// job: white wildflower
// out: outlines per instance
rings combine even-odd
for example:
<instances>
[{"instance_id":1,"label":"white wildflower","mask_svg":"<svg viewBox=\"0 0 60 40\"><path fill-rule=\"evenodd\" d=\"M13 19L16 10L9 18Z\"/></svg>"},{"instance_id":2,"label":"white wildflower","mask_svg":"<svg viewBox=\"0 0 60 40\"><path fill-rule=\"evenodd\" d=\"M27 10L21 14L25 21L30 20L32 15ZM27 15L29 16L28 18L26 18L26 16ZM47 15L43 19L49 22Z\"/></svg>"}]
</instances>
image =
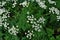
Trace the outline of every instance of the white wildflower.
<instances>
[{"instance_id":1,"label":"white wildflower","mask_svg":"<svg viewBox=\"0 0 60 40\"><path fill-rule=\"evenodd\" d=\"M41 8L46 9L48 7L45 5L45 1L37 0L36 1L39 5Z\"/></svg>"},{"instance_id":2,"label":"white wildflower","mask_svg":"<svg viewBox=\"0 0 60 40\"><path fill-rule=\"evenodd\" d=\"M41 32L42 25L38 24L39 23L44 23L45 19L43 17L39 18L38 23L37 20L34 16L35 15L28 15L27 18L28 19L27 22L30 22L32 24L32 28L34 28L34 30L39 32L40 30ZM29 13L28 11L27 13ZM27 35L27 37L28 37L28 36Z\"/></svg>"},{"instance_id":3,"label":"white wildflower","mask_svg":"<svg viewBox=\"0 0 60 40\"><path fill-rule=\"evenodd\" d=\"M25 33L26 37L30 39L32 38L33 35L34 37L33 31L28 30L28 33Z\"/></svg>"},{"instance_id":4,"label":"white wildflower","mask_svg":"<svg viewBox=\"0 0 60 40\"><path fill-rule=\"evenodd\" d=\"M14 8L17 3L15 2L14 1L12 8Z\"/></svg>"},{"instance_id":5,"label":"white wildflower","mask_svg":"<svg viewBox=\"0 0 60 40\"><path fill-rule=\"evenodd\" d=\"M57 21L59 21L60 20L60 16L57 16Z\"/></svg>"},{"instance_id":6,"label":"white wildflower","mask_svg":"<svg viewBox=\"0 0 60 40\"><path fill-rule=\"evenodd\" d=\"M13 26L11 27L13 28L8 29L8 32L13 35L16 35L18 33L19 29L18 29Z\"/></svg>"},{"instance_id":7,"label":"white wildflower","mask_svg":"<svg viewBox=\"0 0 60 40\"><path fill-rule=\"evenodd\" d=\"M8 18L7 17L4 13L2 17L4 20L4 18Z\"/></svg>"},{"instance_id":8,"label":"white wildflower","mask_svg":"<svg viewBox=\"0 0 60 40\"><path fill-rule=\"evenodd\" d=\"M6 30L7 28L9 24L10 23L4 22L3 25Z\"/></svg>"},{"instance_id":9,"label":"white wildflower","mask_svg":"<svg viewBox=\"0 0 60 40\"><path fill-rule=\"evenodd\" d=\"M0 16L4 11L5 13L5 9L3 8L1 9L0 10Z\"/></svg>"},{"instance_id":10,"label":"white wildflower","mask_svg":"<svg viewBox=\"0 0 60 40\"><path fill-rule=\"evenodd\" d=\"M1 1L3 2L0 2L1 3L0 6L1 7L3 7L6 3L6 1Z\"/></svg>"},{"instance_id":11,"label":"white wildflower","mask_svg":"<svg viewBox=\"0 0 60 40\"><path fill-rule=\"evenodd\" d=\"M29 23L29 21L26 22Z\"/></svg>"},{"instance_id":12,"label":"white wildflower","mask_svg":"<svg viewBox=\"0 0 60 40\"><path fill-rule=\"evenodd\" d=\"M60 11L56 8L55 7L50 7L52 8L49 8L51 14L51 11L54 15L54 13L58 15L59 15Z\"/></svg>"},{"instance_id":13,"label":"white wildflower","mask_svg":"<svg viewBox=\"0 0 60 40\"><path fill-rule=\"evenodd\" d=\"M34 27L35 31L36 31L40 32L42 27L42 25L38 24L40 25L36 24L38 25L34 25Z\"/></svg>"},{"instance_id":14,"label":"white wildflower","mask_svg":"<svg viewBox=\"0 0 60 40\"><path fill-rule=\"evenodd\" d=\"M24 7L28 7L29 6L29 2L25 1L24 2L19 4L20 5L22 5Z\"/></svg>"},{"instance_id":15,"label":"white wildflower","mask_svg":"<svg viewBox=\"0 0 60 40\"><path fill-rule=\"evenodd\" d=\"M2 26L3 25L6 28L9 23L6 22L7 21L7 14L9 14L7 13L7 10L5 10L5 8L0 9L0 15L2 15L2 16L0 16L0 26ZM5 13L4 12L5 12ZM4 13L4 14L3 14ZM4 22L3 21L4 21ZM3 22L3 23L2 23Z\"/></svg>"},{"instance_id":16,"label":"white wildflower","mask_svg":"<svg viewBox=\"0 0 60 40\"><path fill-rule=\"evenodd\" d=\"M51 0L48 0L49 3L52 4L56 5L56 2Z\"/></svg>"},{"instance_id":17,"label":"white wildflower","mask_svg":"<svg viewBox=\"0 0 60 40\"><path fill-rule=\"evenodd\" d=\"M43 23L44 25L45 19L46 18L40 17L38 21L36 22L39 23Z\"/></svg>"},{"instance_id":18,"label":"white wildflower","mask_svg":"<svg viewBox=\"0 0 60 40\"><path fill-rule=\"evenodd\" d=\"M29 11L26 13L29 14Z\"/></svg>"},{"instance_id":19,"label":"white wildflower","mask_svg":"<svg viewBox=\"0 0 60 40\"><path fill-rule=\"evenodd\" d=\"M34 15L29 16L28 14L27 19L28 19L27 22L31 21L30 22L32 25L34 22ZM28 13L29 13L29 12L28 11Z\"/></svg>"}]
</instances>

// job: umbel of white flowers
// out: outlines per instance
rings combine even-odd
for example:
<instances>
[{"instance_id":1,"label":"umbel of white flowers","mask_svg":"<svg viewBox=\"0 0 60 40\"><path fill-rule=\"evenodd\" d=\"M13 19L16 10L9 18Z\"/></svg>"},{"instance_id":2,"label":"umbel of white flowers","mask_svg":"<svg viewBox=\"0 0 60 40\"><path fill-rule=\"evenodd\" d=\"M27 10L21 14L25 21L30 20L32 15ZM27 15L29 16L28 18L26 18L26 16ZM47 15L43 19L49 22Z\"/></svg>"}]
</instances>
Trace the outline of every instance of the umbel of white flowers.
<instances>
[{"instance_id":1,"label":"umbel of white flowers","mask_svg":"<svg viewBox=\"0 0 60 40\"><path fill-rule=\"evenodd\" d=\"M43 26L39 24L41 23L44 24L45 20L45 18L41 17L37 20L34 16L35 15L29 15L29 11L26 13L28 14L27 17L27 23L31 22L30 23L32 24L32 28L34 28L34 30L40 32L42 27Z\"/></svg>"},{"instance_id":2,"label":"umbel of white flowers","mask_svg":"<svg viewBox=\"0 0 60 40\"><path fill-rule=\"evenodd\" d=\"M19 29L15 27L19 27L18 26L14 27L13 25L12 28L8 28L8 32L13 35L16 35L18 33Z\"/></svg>"},{"instance_id":3,"label":"umbel of white flowers","mask_svg":"<svg viewBox=\"0 0 60 40\"><path fill-rule=\"evenodd\" d=\"M0 7L3 7L6 3L6 1L2 1L1 3L0 1Z\"/></svg>"},{"instance_id":4,"label":"umbel of white flowers","mask_svg":"<svg viewBox=\"0 0 60 40\"><path fill-rule=\"evenodd\" d=\"M25 1L21 3L18 5L22 5L24 7L28 7L29 6L29 2Z\"/></svg>"},{"instance_id":5,"label":"umbel of white flowers","mask_svg":"<svg viewBox=\"0 0 60 40\"><path fill-rule=\"evenodd\" d=\"M51 0L48 0L49 3L52 4L56 5L56 2Z\"/></svg>"},{"instance_id":6,"label":"umbel of white flowers","mask_svg":"<svg viewBox=\"0 0 60 40\"><path fill-rule=\"evenodd\" d=\"M49 10L50 14L52 11L52 13L57 15L56 18L57 16L57 21L59 21L60 19L60 10L56 9L58 8L53 7L49 8Z\"/></svg>"},{"instance_id":7,"label":"umbel of white flowers","mask_svg":"<svg viewBox=\"0 0 60 40\"><path fill-rule=\"evenodd\" d=\"M7 23L6 22L7 22L7 18L10 17L9 15L6 15L10 13L7 10L5 10L5 8L0 8L0 26L2 26L2 25L5 27L5 26L7 26ZM4 23L2 23L4 21ZM4 12L5 12L5 13ZM4 13L4 14L3 13ZM2 16L1 16L2 15Z\"/></svg>"},{"instance_id":8,"label":"umbel of white flowers","mask_svg":"<svg viewBox=\"0 0 60 40\"><path fill-rule=\"evenodd\" d=\"M34 36L33 31L28 30L27 34L25 31L25 34L28 39L30 39Z\"/></svg>"},{"instance_id":9,"label":"umbel of white flowers","mask_svg":"<svg viewBox=\"0 0 60 40\"><path fill-rule=\"evenodd\" d=\"M45 5L45 1L40 0L36 0L36 1L41 8L46 9L48 7Z\"/></svg>"}]
</instances>

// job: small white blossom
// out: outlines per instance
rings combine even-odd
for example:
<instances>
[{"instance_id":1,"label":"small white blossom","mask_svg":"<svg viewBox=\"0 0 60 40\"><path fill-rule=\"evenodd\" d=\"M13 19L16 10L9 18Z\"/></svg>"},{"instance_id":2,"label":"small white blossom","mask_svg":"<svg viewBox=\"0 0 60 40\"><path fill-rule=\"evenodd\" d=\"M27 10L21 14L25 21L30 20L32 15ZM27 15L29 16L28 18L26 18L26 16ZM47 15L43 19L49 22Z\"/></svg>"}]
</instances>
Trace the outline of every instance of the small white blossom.
<instances>
[{"instance_id":1,"label":"small white blossom","mask_svg":"<svg viewBox=\"0 0 60 40\"><path fill-rule=\"evenodd\" d=\"M0 10L0 16L4 11L5 13L5 9L3 8L1 9Z\"/></svg>"},{"instance_id":2,"label":"small white blossom","mask_svg":"<svg viewBox=\"0 0 60 40\"><path fill-rule=\"evenodd\" d=\"M27 22L30 21L31 24L33 24L35 19L34 20L34 15L29 16L28 14L27 19L28 19Z\"/></svg>"},{"instance_id":3,"label":"small white blossom","mask_svg":"<svg viewBox=\"0 0 60 40\"><path fill-rule=\"evenodd\" d=\"M7 17L4 13L2 17L4 20L4 18L8 18Z\"/></svg>"},{"instance_id":4,"label":"small white blossom","mask_svg":"<svg viewBox=\"0 0 60 40\"><path fill-rule=\"evenodd\" d=\"M29 23L29 21L26 22Z\"/></svg>"},{"instance_id":5,"label":"small white blossom","mask_svg":"<svg viewBox=\"0 0 60 40\"><path fill-rule=\"evenodd\" d=\"M40 17L38 21L36 22L39 23L43 23L44 25L45 19L46 18Z\"/></svg>"},{"instance_id":6,"label":"small white blossom","mask_svg":"<svg viewBox=\"0 0 60 40\"><path fill-rule=\"evenodd\" d=\"M1 3L0 6L1 7L3 7L6 3L6 1L1 1L3 2L0 2Z\"/></svg>"},{"instance_id":7,"label":"small white blossom","mask_svg":"<svg viewBox=\"0 0 60 40\"><path fill-rule=\"evenodd\" d=\"M29 11L26 13L29 14Z\"/></svg>"},{"instance_id":8,"label":"small white blossom","mask_svg":"<svg viewBox=\"0 0 60 40\"><path fill-rule=\"evenodd\" d=\"M56 2L51 0L48 0L49 3L52 4L56 5Z\"/></svg>"},{"instance_id":9,"label":"small white blossom","mask_svg":"<svg viewBox=\"0 0 60 40\"><path fill-rule=\"evenodd\" d=\"M60 20L60 16L57 16L57 21L59 21Z\"/></svg>"},{"instance_id":10,"label":"small white blossom","mask_svg":"<svg viewBox=\"0 0 60 40\"><path fill-rule=\"evenodd\" d=\"M33 21L29 22L32 24L33 24Z\"/></svg>"},{"instance_id":11,"label":"small white blossom","mask_svg":"<svg viewBox=\"0 0 60 40\"><path fill-rule=\"evenodd\" d=\"M41 31L42 25L38 24L39 23L44 23L45 21L46 20L42 17L39 18L38 23L37 20L34 16L35 15L29 15L28 13L27 20L28 18L27 22L30 22L32 24L32 28L36 31L39 31L37 32ZM28 36L27 35L27 37L28 37Z\"/></svg>"},{"instance_id":12,"label":"small white blossom","mask_svg":"<svg viewBox=\"0 0 60 40\"><path fill-rule=\"evenodd\" d=\"M20 5L22 5L24 7L28 7L29 6L29 2L25 1L24 2L19 4Z\"/></svg>"},{"instance_id":13,"label":"small white blossom","mask_svg":"<svg viewBox=\"0 0 60 40\"><path fill-rule=\"evenodd\" d=\"M5 8L0 9L0 15L2 15L2 16L0 16L0 26L2 26L3 25L6 28L8 24L9 25L9 23L7 23L7 14L9 14L9 13L7 13L9 11L5 10ZM5 12L5 13L4 12ZM4 13L4 14L3 13ZM3 21L4 21L4 22ZM2 23L3 22L3 23Z\"/></svg>"},{"instance_id":14,"label":"small white blossom","mask_svg":"<svg viewBox=\"0 0 60 40\"><path fill-rule=\"evenodd\" d=\"M46 9L48 7L45 5L45 1L40 0L36 0L36 1L39 5L41 8Z\"/></svg>"},{"instance_id":15,"label":"small white blossom","mask_svg":"<svg viewBox=\"0 0 60 40\"><path fill-rule=\"evenodd\" d=\"M28 30L28 33L25 33L26 37L30 39L32 38L33 35L34 37L33 31Z\"/></svg>"},{"instance_id":16,"label":"small white blossom","mask_svg":"<svg viewBox=\"0 0 60 40\"><path fill-rule=\"evenodd\" d=\"M10 24L6 22L2 24L5 26L3 27L8 27L6 26Z\"/></svg>"},{"instance_id":17,"label":"small white blossom","mask_svg":"<svg viewBox=\"0 0 60 40\"><path fill-rule=\"evenodd\" d=\"M8 31L10 34L15 35L18 33L19 29L18 29L13 26L11 27L13 28L9 28Z\"/></svg>"},{"instance_id":18,"label":"small white blossom","mask_svg":"<svg viewBox=\"0 0 60 40\"><path fill-rule=\"evenodd\" d=\"M42 27L42 25L38 24L36 25L31 26L33 27L34 26L35 31L36 31L40 32Z\"/></svg>"},{"instance_id":19,"label":"small white blossom","mask_svg":"<svg viewBox=\"0 0 60 40\"><path fill-rule=\"evenodd\" d=\"M56 8L55 7L50 7L52 8L49 8L51 14L51 11L54 15L54 13L58 15L59 15L60 11Z\"/></svg>"},{"instance_id":20,"label":"small white blossom","mask_svg":"<svg viewBox=\"0 0 60 40\"><path fill-rule=\"evenodd\" d=\"M17 3L15 2L14 1L12 8L14 8Z\"/></svg>"}]
</instances>

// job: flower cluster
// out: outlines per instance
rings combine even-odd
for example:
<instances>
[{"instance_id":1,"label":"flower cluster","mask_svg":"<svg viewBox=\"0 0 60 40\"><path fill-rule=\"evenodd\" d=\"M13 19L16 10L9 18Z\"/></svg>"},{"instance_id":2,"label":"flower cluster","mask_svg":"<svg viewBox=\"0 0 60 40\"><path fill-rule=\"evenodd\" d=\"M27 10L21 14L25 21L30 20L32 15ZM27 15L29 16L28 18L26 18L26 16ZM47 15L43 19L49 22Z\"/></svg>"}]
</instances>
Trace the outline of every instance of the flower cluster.
<instances>
[{"instance_id":1,"label":"flower cluster","mask_svg":"<svg viewBox=\"0 0 60 40\"><path fill-rule=\"evenodd\" d=\"M1 8L2 7L6 4L6 1L2 1L2 2L0 2L0 26L4 25L5 26L3 22L7 20L6 18L7 18L7 13L9 11L5 10L5 8ZM5 12L5 13L4 13ZM3 13L4 13L4 14ZM2 16L1 16L2 15ZM6 22L5 22L6 23Z\"/></svg>"},{"instance_id":2,"label":"flower cluster","mask_svg":"<svg viewBox=\"0 0 60 40\"><path fill-rule=\"evenodd\" d=\"M49 8L50 12L49 10L50 14L52 12L54 14L55 14L59 15L60 11L56 8L54 7Z\"/></svg>"},{"instance_id":3,"label":"flower cluster","mask_svg":"<svg viewBox=\"0 0 60 40\"><path fill-rule=\"evenodd\" d=\"M4 11L5 13L5 9L4 8L0 8L0 16Z\"/></svg>"},{"instance_id":4,"label":"flower cluster","mask_svg":"<svg viewBox=\"0 0 60 40\"><path fill-rule=\"evenodd\" d=\"M28 18L27 22L31 21L30 22L31 24L35 23L33 22L36 21L36 18L34 18L34 15L30 15L32 16L28 15L27 18ZM29 13L28 11L27 14Z\"/></svg>"},{"instance_id":5,"label":"flower cluster","mask_svg":"<svg viewBox=\"0 0 60 40\"><path fill-rule=\"evenodd\" d=\"M30 39L34 36L33 31L28 30L28 31L29 32L25 33L26 37Z\"/></svg>"},{"instance_id":6,"label":"flower cluster","mask_svg":"<svg viewBox=\"0 0 60 40\"><path fill-rule=\"evenodd\" d=\"M28 7L29 6L29 2L25 1L24 2L19 4L20 5L22 5L24 7Z\"/></svg>"},{"instance_id":7,"label":"flower cluster","mask_svg":"<svg viewBox=\"0 0 60 40\"><path fill-rule=\"evenodd\" d=\"M12 28L8 28L8 32L13 35L16 35L18 32L19 31L18 26L14 27L13 25ZM16 27L17 27L17 28L16 29Z\"/></svg>"},{"instance_id":8,"label":"flower cluster","mask_svg":"<svg viewBox=\"0 0 60 40\"><path fill-rule=\"evenodd\" d=\"M30 22L32 24L32 28L34 28L34 30L40 32L42 27L41 23L42 24L44 24L45 20L43 17L41 17L37 20L34 16L35 15L29 15L29 12L26 13L28 14L27 19L28 19L27 22L28 24Z\"/></svg>"},{"instance_id":9,"label":"flower cluster","mask_svg":"<svg viewBox=\"0 0 60 40\"><path fill-rule=\"evenodd\" d=\"M60 19L60 15L58 16L57 17L57 21L59 21Z\"/></svg>"},{"instance_id":10,"label":"flower cluster","mask_svg":"<svg viewBox=\"0 0 60 40\"><path fill-rule=\"evenodd\" d=\"M56 5L56 2L51 0L48 0L49 3L52 4Z\"/></svg>"},{"instance_id":11,"label":"flower cluster","mask_svg":"<svg viewBox=\"0 0 60 40\"><path fill-rule=\"evenodd\" d=\"M17 35L15 34L19 32L16 32L19 30L17 29L13 26L11 29L8 25L10 24L7 22L7 20L10 16L9 13L11 12L9 12L4 8L0 8L0 26L5 26L3 27L7 30L8 28L8 31L10 34ZM5 3L6 2L2 2L2 6L1 4L0 7L2 7Z\"/></svg>"},{"instance_id":12,"label":"flower cluster","mask_svg":"<svg viewBox=\"0 0 60 40\"><path fill-rule=\"evenodd\" d=\"M39 5L41 8L46 9L48 7L45 5L45 1L40 0L36 0L36 1Z\"/></svg>"},{"instance_id":13,"label":"flower cluster","mask_svg":"<svg viewBox=\"0 0 60 40\"><path fill-rule=\"evenodd\" d=\"M14 8L17 3L15 2L11 5L13 5L12 8Z\"/></svg>"},{"instance_id":14,"label":"flower cluster","mask_svg":"<svg viewBox=\"0 0 60 40\"><path fill-rule=\"evenodd\" d=\"M5 13L5 9L1 9L0 7L0 26L2 26L3 22L2 24L3 20L2 22L2 16L1 16L4 11Z\"/></svg>"},{"instance_id":15,"label":"flower cluster","mask_svg":"<svg viewBox=\"0 0 60 40\"><path fill-rule=\"evenodd\" d=\"M44 24L45 20L45 18L41 17L40 17L38 21L37 22L37 23L41 23Z\"/></svg>"},{"instance_id":16,"label":"flower cluster","mask_svg":"<svg viewBox=\"0 0 60 40\"><path fill-rule=\"evenodd\" d=\"M10 16L8 14L10 13L6 10L4 9L6 8L1 8L0 11L0 26L4 25L2 26L6 27L8 27L6 26L10 23L7 23L7 18ZM5 13L4 14L4 12L5 12ZM2 15L2 16L1 17L1 15Z\"/></svg>"},{"instance_id":17,"label":"flower cluster","mask_svg":"<svg viewBox=\"0 0 60 40\"><path fill-rule=\"evenodd\" d=\"M52 7L48 9L51 10L49 12L51 13L52 11L52 13L57 15L57 21L59 21L60 19L60 10L56 9L58 8Z\"/></svg>"},{"instance_id":18,"label":"flower cluster","mask_svg":"<svg viewBox=\"0 0 60 40\"><path fill-rule=\"evenodd\" d=\"M0 1L0 7L3 7L6 3L6 1L2 1L1 3Z\"/></svg>"}]
</instances>

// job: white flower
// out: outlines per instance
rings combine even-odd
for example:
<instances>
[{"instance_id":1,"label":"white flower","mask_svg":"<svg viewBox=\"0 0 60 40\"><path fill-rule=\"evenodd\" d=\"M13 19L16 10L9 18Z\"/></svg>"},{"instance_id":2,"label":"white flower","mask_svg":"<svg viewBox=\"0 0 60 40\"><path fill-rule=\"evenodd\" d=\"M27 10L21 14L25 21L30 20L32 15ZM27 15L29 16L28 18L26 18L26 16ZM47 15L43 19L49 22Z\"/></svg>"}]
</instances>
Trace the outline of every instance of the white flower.
<instances>
[{"instance_id":1,"label":"white flower","mask_svg":"<svg viewBox=\"0 0 60 40\"><path fill-rule=\"evenodd\" d=\"M4 22L3 25L5 29L7 29L9 24L10 23Z\"/></svg>"},{"instance_id":2,"label":"white flower","mask_svg":"<svg viewBox=\"0 0 60 40\"><path fill-rule=\"evenodd\" d=\"M29 6L29 2L25 1L24 2L19 4L20 5L22 5L24 7L28 7Z\"/></svg>"},{"instance_id":3,"label":"white flower","mask_svg":"<svg viewBox=\"0 0 60 40\"><path fill-rule=\"evenodd\" d=\"M25 33L26 37L30 39L32 38L33 35L34 37L33 31L28 30L28 33Z\"/></svg>"},{"instance_id":4,"label":"white flower","mask_svg":"<svg viewBox=\"0 0 60 40\"><path fill-rule=\"evenodd\" d=\"M45 1L40 0L36 0L36 1L39 5L41 8L46 9L48 7L45 5Z\"/></svg>"},{"instance_id":5,"label":"white flower","mask_svg":"<svg viewBox=\"0 0 60 40\"><path fill-rule=\"evenodd\" d=\"M27 14L29 14L29 11L27 11Z\"/></svg>"},{"instance_id":6,"label":"white flower","mask_svg":"<svg viewBox=\"0 0 60 40\"><path fill-rule=\"evenodd\" d=\"M1 9L0 10L0 16L4 11L5 13L5 9L3 8Z\"/></svg>"},{"instance_id":7,"label":"white flower","mask_svg":"<svg viewBox=\"0 0 60 40\"><path fill-rule=\"evenodd\" d=\"M60 16L57 16L57 21L59 21L60 20Z\"/></svg>"},{"instance_id":8,"label":"white flower","mask_svg":"<svg viewBox=\"0 0 60 40\"><path fill-rule=\"evenodd\" d=\"M26 22L29 23L29 21Z\"/></svg>"},{"instance_id":9,"label":"white flower","mask_svg":"<svg viewBox=\"0 0 60 40\"><path fill-rule=\"evenodd\" d=\"M34 25L34 27L35 31L36 31L40 32L42 27L42 25L38 24L36 25Z\"/></svg>"},{"instance_id":10,"label":"white flower","mask_svg":"<svg viewBox=\"0 0 60 40\"><path fill-rule=\"evenodd\" d=\"M4 20L4 18L8 18L7 17L4 13L2 17Z\"/></svg>"},{"instance_id":11,"label":"white flower","mask_svg":"<svg viewBox=\"0 0 60 40\"><path fill-rule=\"evenodd\" d=\"M34 19L34 15L29 16L28 14L27 19L28 19L27 22L29 22L29 20L31 24L32 24L35 22L33 21L37 19ZM29 13L28 11L27 13Z\"/></svg>"},{"instance_id":12,"label":"white flower","mask_svg":"<svg viewBox=\"0 0 60 40\"><path fill-rule=\"evenodd\" d=\"M15 2L14 1L12 8L14 8L17 3Z\"/></svg>"},{"instance_id":13,"label":"white flower","mask_svg":"<svg viewBox=\"0 0 60 40\"><path fill-rule=\"evenodd\" d=\"M42 25L38 24L39 23L43 23L44 25L45 19L42 17L40 17L38 21L38 23L37 20L34 16L35 15L30 15L28 16L27 17L28 20L26 21L29 22L32 24L32 28L36 31L40 32L42 27ZM28 13L29 13L29 12L28 11ZM28 37L28 36L27 35L27 37Z\"/></svg>"},{"instance_id":14,"label":"white flower","mask_svg":"<svg viewBox=\"0 0 60 40\"><path fill-rule=\"evenodd\" d=\"M0 7L3 7L6 3L6 1L4 1L0 2L3 4L0 4Z\"/></svg>"},{"instance_id":15,"label":"white flower","mask_svg":"<svg viewBox=\"0 0 60 40\"><path fill-rule=\"evenodd\" d=\"M49 10L50 14L52 11L53 15L54 13L58 15L59 15L60 11L56 8L54 7L49 8L50 12Z\"/></svg>"},{"instance_id":16,"label":"white flower","mask_svg":"<svg viewBox=\"0 0 60 40\"><path fill-rule=\"evenodd\" d=\"M46 18L40 17L38 21L36 22L39 23L43 23L44 25L45 19Z\"/></svg>"},{"instance_id":17,"label":"white flower","mask_svg":"<svg viewBox=\"0 0 60 40\"><path fill-rule=\"evenodd\" d=\"M9 14L7 13L9 11L5 10L5 8L0 9L0 15L2 15L2 16L0 16L0 26L2 26L3 25L6 28L9 23L6 22L7 21L7 14ZM5 11L6 13L4 13ZM4 13L4 14L3 13ZM3 21L4 21L4 22ZM2 23L3 22L3 23Z\"/></svg>"},{"instance_id":18,"label":"white flower","mask_svg":"<svg viewBox=\"0 0 60 40\"><path fill-rule=\"evenodd\" d=\"M18 29L13 26L11 27L13 28L9 28L8 31L10 34L15 35L18 33L19 29Z\"/></svg>"},{"instance_id":19,"label":"white flower","mask_svg":"<svg viewBox=\"0 0 60 40\"><path fill-rule=\"evenodd\" d=\"M52 4L56 5L56 2L51 0L48 0L49 3Z\"/></svg>"}]
</instances>

